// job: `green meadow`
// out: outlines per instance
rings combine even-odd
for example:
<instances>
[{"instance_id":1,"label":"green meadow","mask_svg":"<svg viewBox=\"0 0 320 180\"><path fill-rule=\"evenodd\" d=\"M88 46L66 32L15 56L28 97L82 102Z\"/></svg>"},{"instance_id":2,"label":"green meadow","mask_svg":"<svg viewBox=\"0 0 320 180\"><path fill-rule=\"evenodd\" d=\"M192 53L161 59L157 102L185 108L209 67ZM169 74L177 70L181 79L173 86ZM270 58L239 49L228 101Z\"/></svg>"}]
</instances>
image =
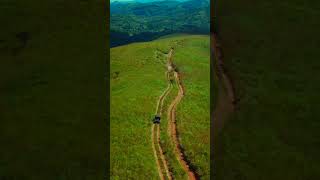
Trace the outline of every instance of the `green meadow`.
<instances>
[{"instance_id":1,"label":"green meadow","mask_svg":"<svg viewBox=\"0 0 320 180\"><path fill-rule=\"evenodd\" d=\"M107 175L107 150L108 131L106 118L107 100L107 89L105 76L107 69L107 46L106 21L104 12L105 3L99 0L89 1L78 1L72 0L67 2L62 0L48 1L36 1L6 0L0 2L0 144L0 179L41 180L72 180L81 179L85 180L102 179Z\"/></svg>"},{"instance_id":2,"label":"green meadow","mask_svg":"<svg viewBox=\"0 0 320 180\"><path fill-rule=\"evenodd\" d=\"M110 127L111 135L111 179L133 178L140 179L158 179L158 174L152 150L151 137L151 126L158 98L167 87L167 83L165 74L166 70L166 55L171 47L175 48L173 59L174 63L178 66L186 92L177 109L177 126L180 137L180 141L187 157L198 174L204 179L209 179L210 137L210 64L210 49L209 36L201 35L173 35L149 42L137 43L111 48L111 70L110 74L111 96L110 95L111 119ZM167 108L178 92L178 87L174 82L172 90L164 101L164 110L161 122L161 145L169 163L169 167L177 179L185 178L185 175L173 153L173 147L167 133Z\"/></svg>"},{"instance_id":3,"label":"green meadow","mask_svg":"<svg viewBox=\"0 0 320 180\"><path fill-rule=\"evenodd\" d=\"M217 2L216 8L218 33L224 53L225 64L235 84L236 94L239 99L236 111L216 139L214 159L215 159L215 180L282 180L286 179L295 180L320 179L320 146L319 142L320 136L319 130L320 126L319 116L320 100L319 95L320 89L319 32L320 28L319 15L319 1L286 0L280 1L275 0L267 1L260 0L254 1L225 0Z\"/></svg>"}]
</instances>

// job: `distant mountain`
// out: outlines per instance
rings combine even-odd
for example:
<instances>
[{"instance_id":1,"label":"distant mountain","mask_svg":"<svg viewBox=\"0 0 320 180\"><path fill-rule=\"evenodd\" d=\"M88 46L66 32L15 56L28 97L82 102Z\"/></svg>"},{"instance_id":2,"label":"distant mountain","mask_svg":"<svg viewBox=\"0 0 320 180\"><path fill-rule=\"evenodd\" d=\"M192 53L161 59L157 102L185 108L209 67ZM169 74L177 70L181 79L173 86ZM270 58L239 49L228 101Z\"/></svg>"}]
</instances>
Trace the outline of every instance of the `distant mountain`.
<instances>
[{"instance_id":1,"label":"distant mountain","mask_svg":"<svg viewBox=\"0 0 320 180\"><path fill-rule=\"evenodd\" d=\"M166 1L181 1L179 2L188 1L190 0L110 0L111 3L116 2L134 2L147 3L151 2Z\"/></svg>"},{"instance_id":2,"label":"distant mountain","mask_svg":"<svg viewBox=\"0 0 320 180\"><path fill-rule=\"evenodd\" d=\"M130 42L151 40L160 36L173 33L186 33L207 34L210 30L210 5L209 0L190 0L181 2L174 0L167 0L163 1L159 1L144 3L134 1L130 2L119 2L121 1L112 2L110 6L111 22L111 46L125 44ZM147 1L145 0L137 0L140 1Z\"/></svg>"},{"instance_id":3,"label":"distant mountain","mask_svg":"<svg viewBox=\"0 0 320 180\"><path fill-rule=\"evenodd\" d=\"M110 10L111 15L121 14L125 15L125 14L129 15L152 16L158 15L167 16L174 16L178 14L176 13L184 13L185 15L189 15L185 13L191 13L189 12L193 10L208 9L209 7L209 1L207 0L191 0L184 2L179 2L175 0L167 0L163 1L158 1L149 3L125 2L127 3L121 2L117 2L111 3Z\"/></svg>"}]
</instances>

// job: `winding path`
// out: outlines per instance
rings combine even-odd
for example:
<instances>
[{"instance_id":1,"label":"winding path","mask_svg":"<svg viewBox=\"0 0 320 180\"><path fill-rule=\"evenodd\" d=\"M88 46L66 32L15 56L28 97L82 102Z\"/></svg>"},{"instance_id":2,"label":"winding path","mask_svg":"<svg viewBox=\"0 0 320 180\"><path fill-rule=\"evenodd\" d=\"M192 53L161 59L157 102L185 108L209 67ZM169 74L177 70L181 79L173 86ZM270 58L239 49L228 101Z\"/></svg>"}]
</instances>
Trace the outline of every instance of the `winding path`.
<instances>
[{"instance_id":1,"label":"winding path","mask_svg":"<svg viewBox=\"0 0 320 180\"><path fill-rule=\"evenodd\" d=\"M164 100L171 90L172 89L172 85L169 79L169 72L173 73L174 77L179 89L178 93L174 100L171 103L167 111L168 127L168 132L174 147L174 153L178 161L188 177L189 180L196 180L198 176L190 167L187 161L180 144L179 139L179 135L177 131L176 120L176 110L177 106L183 98L185 92L181 81L180 76L175 67L172 61L173 47L168 54L167 60L167 64L168 70L166 74L168 81L168 87L159 98L158 100L155 114L161 117L163 108L163 104ZM163 167L167 177L169 180L173 179L172 173L169 171L168 164L167 160L166 160L162 149L160 143L160 124L152 124L152 134L151 132L152 139L152 145L155 158L160 179L163 180L165 179L162 168ZM159 160L160 158L162 162L162 166ZM157 150L158 147L159 153Z\"/></svg>"},{"instance_id":2,"label":"winding path","mask_svg":"<svg viewBox=\"0 0 320 180\"><path fill-rule=\"evenodd\" d=\"M159 160L157 153L155 142L156 144L156 142L159 143L157 140L155 141L155 133L154 135L155 129L154 131L155 127L155 124L153 124L151 128L151 132L152 146L153 151L155 158L158 171L159 176L161 180L164 180L164 177L162 173L162 170ZM158 126L157 126L158 128L160 127Z\"/></svg>"},{"instance_id":3,"label":"winding path","mask_svg":"<svg viewBox=\"0 0 320 180\"><path fill-rule=\"evenodd\" d=\"M175 155L180 164L187 175L189 180L196 180L196 173L191 170L189 165L183 152L179 141L179 136L177 131L176 122L176 110L177 106L180 102L184 95L184 89L180 80L180 78L178 72L174 72L174 74L179 90L177 95L175 99L173 100L168 109L168 115L167 113L168 119L168 128L170 136L174 145L174 149Z\"/></svg>"},{"instance_id":4,"label":"winding path","mask_svg":"<svg viewBox=\"0 0 320 180\"><path fill-rule=\"evenodd\" d=\"M153 151L155 158L159 175L160 179L163 180L165 179L163 174L162 167L163 165L167 178L170 180L172 179L172 176L170 172L168 167L168 163L165 158L163 151L160 144L160 124L152 124L151 131L152 131L151 135L152 141L152 145ZM161 96L160 96L158 100L155 114L158 114L161 118L162 113L162 109L164 100L169 93L171 91L172 87L171 83L168 83L168 86ZM158 153L162 162L162 166L160 165L160 161L158 155ZM159 150L159 153L156 148L156 146ZM156 131L155 129L156 127Z\"/></svg>"}]
</instances>

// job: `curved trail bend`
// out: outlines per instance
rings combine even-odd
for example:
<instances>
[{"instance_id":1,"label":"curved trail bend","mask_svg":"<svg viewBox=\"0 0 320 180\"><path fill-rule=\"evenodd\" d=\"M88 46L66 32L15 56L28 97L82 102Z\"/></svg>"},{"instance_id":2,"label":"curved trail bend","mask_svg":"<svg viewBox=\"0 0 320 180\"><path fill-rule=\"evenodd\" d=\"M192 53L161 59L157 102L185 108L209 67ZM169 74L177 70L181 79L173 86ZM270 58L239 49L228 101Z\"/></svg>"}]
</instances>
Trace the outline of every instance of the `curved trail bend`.
<instances>
[{"instance_id":1,"label":"curved trail bend","mask_svg":"<svg viewBox=\"0 0 320 180\"><path fill-rule=\"evenodd\" d=\"M178 93L175 99L173 100L168 109L168 130L174 145L174 152L177 159L185 172L188 176L188 180L196 180L196 173L191 170L189 165L183 152L179 141L179 136L177 131L176 122L176 110L177 106L180 102L184 95L184 89L180 80L180 76L179 75L175 70L174 75L176 80L177 86L178 84L179 89Z\"/></svg>"},{"instance_id":2,"label":"curved trail bend","mask_svg":"<svg viewBox=\"0 0 320 180\"><path fill-rule=\"evenodd\" d=\"M162 167L163 166L167 177L170 180L172 179L172 176L170 172L168 167L168 163L166 159L165 158L163 151L160 144L160 124L152 124L151 131L152 145L153 151L155 158L159 175L160 179L163 180L165 179L163 173ZM158 100L155 114L162 115L162 112L163 102L166 97L169 93L171 91L172 87L171 83L168 83L168 86L161 96L160 96ZM159 160L158 154L159 154L162 164L162 166ZM156 145L159 150L159 152L157 152ZM159 110L160 107L160 112ZM156 132L155 130L156 127Z\"/></svg>"},{"instance_id":3,"label":"curved trail bend","mask_svg":"<svg viewBox=\"0 0 320 180\"><path fill-rule=\"evenodd\" d=\"M161 117L162 113L162 109L164 100L171 90L172 86L168 77L170 72L173 72L175 80L178 86L179 90L177 95L170 105L167 111L168 127L168 132L173 144L174 148L174 153L178 161L188 177L189 180L194 180L199 179L197 175L190 167L187 161L180 144L179 139L179 135L177 131L176 120L176 110L177 106L180 102L184 95L184 89L180 77L179 73L177 71L175 66L172 61L173 47L168 54L167 63L168 72L166 74L168 81L168 87L159 98L158 100L155 114L159 115ZM163 151L160 144L160 124L152 124L152 145L160 179L163 180L165 179L162 168L163 165L166 175L169 180L174 179L168 167L168 163L165 158ZM156 145L158 146L159 152L157 152ZM162 167L161 164L159 158L162 162ZM160 159L158 156L159 153Z\"/></svg>"},{"instance_id":4,"label":"curved trail bend","mask_svg":"<svg viewBox=\"0 0 320 180\"><path fill-rule=\"evenodd\" d=\"M152 146L153 151L155 158L158 171L160 179L163 180L164 180L164 177L162 173L162 170L159 160L157 153L156 146L155 148L155 143L159 144L157 143L160 143L156 140L155 142L154 130L155 132L154 128L155 130L155 124L153 124L151 128L151 132ZM158 126L157 126L158 128L160 127Z\"/></svg>"}]
</instances>

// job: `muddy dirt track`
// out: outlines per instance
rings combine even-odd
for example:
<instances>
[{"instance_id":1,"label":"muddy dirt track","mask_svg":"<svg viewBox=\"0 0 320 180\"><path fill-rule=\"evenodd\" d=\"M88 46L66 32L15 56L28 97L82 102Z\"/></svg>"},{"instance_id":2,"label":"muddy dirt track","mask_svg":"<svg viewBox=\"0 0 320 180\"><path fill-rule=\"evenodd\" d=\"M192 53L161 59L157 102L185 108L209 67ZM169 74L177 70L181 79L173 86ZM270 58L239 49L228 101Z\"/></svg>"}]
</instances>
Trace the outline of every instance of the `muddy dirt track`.
<instances>
[{"instance_id":1,"label":"muddy dirt track","mask_svg":"<svg viewBox=\"0 0 320 180\"><path fill-rule=\"evenodd\" d=\"M189 165L183 152L179 140L179 136L177 131L176 120L176 110L177 106L183 97L184 95L184 89L178 72L174 69L174 65L172 62L172 58L173 50L172 48L168 54L167 64L168 70L166 74L168 82L168 87L159 98L158 100L155 114L161 117L163 109L163 103L165 99L170 92L172 88L172 84L169 79L168 76L170 72L173 72L175 80L179 88L178 94L175 98L171 103L167 111L168 127L168 131L171 140L174 146L174 153L181 166L187 175L189 180L194 180L198 179L195 173L191 170ZM160 179L162 180L166 179L163 172L165 172L167 179L171 180L173 177L172 173L169 171L168 162L165 157L160 143L160 123L158 124L152 124L152 131L151 135L152 139L152 146Z\"/></svg>"},{"instance_id":2,"label":"muddy dirt track","mask_svg":"<svg viewBox=\"0 0 320 180\"><path fill-rule=\"evenodd\" d=\"M188 180L193 180L197 179L195 174L190 168L187 161L185 156L182 151L179 140L179 138L176 125L176 110L177 106L180 102L184 95L184 89L180 80L179 74L176 72L174 72L175 79L179 89L178 93L176 97L170 105L168 109L168 125L169 131L175 150L174 149L175 155L183 169L188 176Z\"/></svg>"},{"instance_id":3,"label":"muddy dirt track","mask_svg":"<svg viewBox=\"0 0 320 180\"><path fill-rule=\"evenodd\" d=\"M164 168L167 178L170 180L172 179L172 176L170 172L169 173L168 163L165 158L163 151L161 147L160 140L160 124L152 124L152 130L151 128L152 134L151 132L152 144L153 151L155 158L159 175L160 179L163 180L165 179L163 174L163 170L161 170ZM168 87L167 88L159 98L158 100L155 114L160 115L161 118L162 112L163 102L166 97L169 93L171 91L172 87L171 83L168 83ZM161 164L159 159L161 159ZM156 127L156 132L155 130ZM158 147L158 152L157 150ZM160 108L160 112L159 110Z\"/></svg>"}]
</instances>

